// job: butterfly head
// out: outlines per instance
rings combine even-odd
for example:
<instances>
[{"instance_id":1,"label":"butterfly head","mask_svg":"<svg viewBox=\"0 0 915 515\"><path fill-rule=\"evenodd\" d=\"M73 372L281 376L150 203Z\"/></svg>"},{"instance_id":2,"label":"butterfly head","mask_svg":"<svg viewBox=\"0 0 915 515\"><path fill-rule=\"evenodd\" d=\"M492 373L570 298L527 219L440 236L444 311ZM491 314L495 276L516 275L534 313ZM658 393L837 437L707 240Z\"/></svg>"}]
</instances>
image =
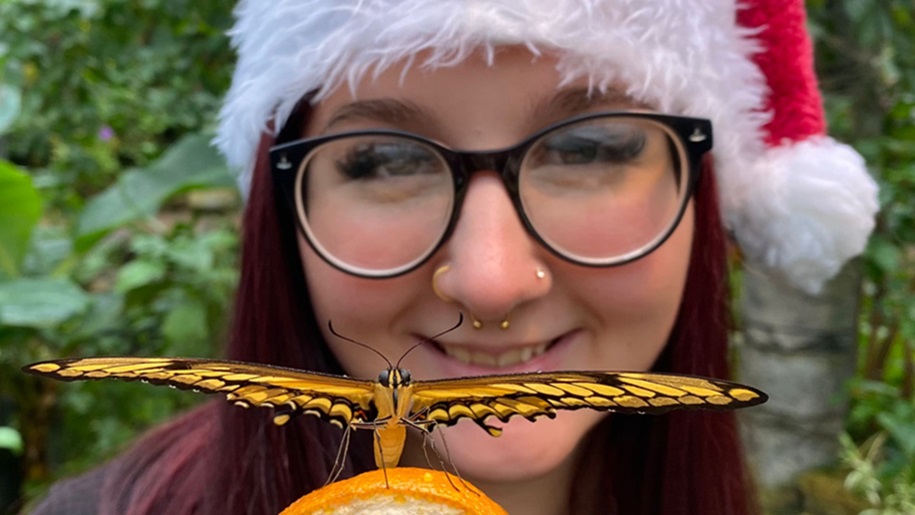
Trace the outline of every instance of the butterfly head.
<instances>
[{"instance_id":1,"label":"butterfly head","mask_svg":"<svg viewBox=\"0 0 915 515\"><path fill-rule=\"evenodd\" d=\"M395 388L404 387L410 385L412 381L410 371L402 368L392 368L386 369L379 374L378 381L383 387Z\"/></svg>"}]
</instances>

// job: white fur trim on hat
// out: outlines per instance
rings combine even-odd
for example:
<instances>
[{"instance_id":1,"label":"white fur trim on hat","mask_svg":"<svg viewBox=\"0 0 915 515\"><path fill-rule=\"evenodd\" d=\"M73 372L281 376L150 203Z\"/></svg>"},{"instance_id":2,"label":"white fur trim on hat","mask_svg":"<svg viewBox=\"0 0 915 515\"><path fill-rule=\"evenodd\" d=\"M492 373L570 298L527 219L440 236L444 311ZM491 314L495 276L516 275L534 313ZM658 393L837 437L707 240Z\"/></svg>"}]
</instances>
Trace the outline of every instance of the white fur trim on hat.
<instances>
[{"instance_id":1,"label":"white fur trim on hat","mask_svg":"<svg viewBox=\"0 0 915 515\"><path fill-rule=\"evenodd\" d=\"M865 171L865 164L860 155L848 146L823 135L771 148L748 174L758 178L747 182L748 187L742 194L723 197L724 212L734 219L730 222L741 230L737 235L741 250L755 258L754 262L804 290L813 293L819 292L824 282L835 275L847 260L861 253L874 226L874 215L878 209L876 184Z\"/></svg>"},{"instance_id":2,"label":"white fur trim on hat","mask_svg":"<svg viewBox=\"0 0 915 515\"><path fill-rule=\"evenodd\" d=\"M281 128L297 103L307 92L316 92L316 102L341 85L353 86L364 77L405 61L408 66L435 67L455 65L478 49L497 62L493 49L500 44L525 45L533 54L552 52L559 57L557 69L566 81L586 76L597 89L626 84L627 94L664 112L712 119L715 135L714 157L726 217L752 257L759 256L774 267L801 266L786 275L812 290L866 240L871 228L857 218L874 216L869 203L842 223L859 230L848 245L840 245L829 225L820 222L833 216L827 204L844 201L845 189L838 185L819 184L845 180L827 170L810 178L788 180L787 171L766 172L754 168L767 160L763 128L769 118L762 108L767 90L765 78L751 57L761 49L752 36L759 31L742 28L736 22L736 0L242 0L236 8L237 24L230 33L240 58L222 111L216 144L238 171L241 190L248 191L260 135L270 127ZM823 216L768 217L783 210L748 191L777 191L797 200L813 196L824 200ZM857 185L867 170L846 173ZM784 159L775 159L770 168L782 171ZM798 226L809 220L813 224L805 230ZM418 52L428 51L422 59L415 58ZM796 184L795 192L781 191Z\"/></svg>"}]
</instances>

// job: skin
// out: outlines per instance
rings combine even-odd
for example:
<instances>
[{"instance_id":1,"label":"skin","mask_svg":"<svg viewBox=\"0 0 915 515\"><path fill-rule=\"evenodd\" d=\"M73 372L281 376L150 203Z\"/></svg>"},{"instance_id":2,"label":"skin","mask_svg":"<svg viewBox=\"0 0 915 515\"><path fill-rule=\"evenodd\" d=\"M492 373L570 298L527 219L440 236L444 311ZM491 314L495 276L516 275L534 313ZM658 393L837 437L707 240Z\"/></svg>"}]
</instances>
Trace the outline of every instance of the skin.
<instances>
[{"instance_id":1,"label":"skin","mask_svg":"<svg viewBox=\"0 0 915 515\"><path fill-rule=\"evenodd\" d=\"M454 234L429 262L405 276L382 280L355 278L329 266L300 238L301 256L318 320L331 320L344 335L368 344L395 361L412 345L455 324L460 309L485 323L480 331L467 323L437 340L445 345L458 345L495 354L516 346L555 342L546 353L526 363L504 367L468 365L448 357L434 343L420 346L403 361L416 379L546 370L648 370L668 340L683 292L694 228L692 205L670 239L656 251L634 263L612 268L585 268L559 259L535 242L524 229L497 174L485 171L473 178ZM553 57L534 56L522 48L502 48L491 67L476 55L453 67L430 70L392 66L375 79L365 78L352 90L345 85L317 104L307 124L307 136L373 128L408 130L457 149L494 149L511 145L544 126L575 115L608 110L646 108L613 91L586 100L587 78L561 87ZM461 473L513 513L563 513L582 438L606 415L585 409L534 423L515 417L500 438L493 438L469 421L443 431L451 459ZM374 379L385 364L362 348L325 333L326 340L350 376ZM419 437L408 440L402 465L426 466ZM445 263L451 268L438 278L438 288L451 302L439 298L431 287L433 272ZM365 107L368 100L409 107L392 112ZM508 316L511 327L500 331L499 322ZM542 279L535 275L539 268L547 273Z\"/></svg>"}]
</instances>

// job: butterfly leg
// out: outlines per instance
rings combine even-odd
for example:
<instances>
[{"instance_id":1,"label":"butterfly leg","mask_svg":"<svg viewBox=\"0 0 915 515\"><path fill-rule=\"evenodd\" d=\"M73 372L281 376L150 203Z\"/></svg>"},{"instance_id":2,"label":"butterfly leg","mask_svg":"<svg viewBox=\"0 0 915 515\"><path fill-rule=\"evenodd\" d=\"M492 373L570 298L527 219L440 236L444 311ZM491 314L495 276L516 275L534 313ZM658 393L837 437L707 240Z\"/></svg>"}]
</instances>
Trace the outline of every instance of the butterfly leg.
<instances>
[{"instance_id":1,"label":"butterfly leg","mask_svg":"<svg viewBox=\"0 0 915 515\"><path fill-rule=\"evenodd\" d=\"M453 460L450 452L444 432L440 431L442 441L447 459L451 469L465 488L467 490L471 492L475 495L479 495L474 489L470 488L468 484L465 482ZM433 444L433 450L435 450L436 454L440 456L440 453L435 449L434 440L431 435L432 431L438 427L438 424L433 423L433 425L429 431L430 436L429 437ZM445 466L443 462L443 469ZM450 484L454 487L453 483Z\"/></svg>"},{"instance_id":2,"label":"butterfly leg","mask_svg":"<svg viewBox=\"0 0 915 515\"><path fill-rule=\"evenodd\" d=\"M387 485L387 466L396 467L402 451L405 428L399 424L395 424L392 416L377 418L370 422L352 423L353 428L371 430L373 433L375 462L377 467L383 470Z\"/></svg>"},{"instance_id":3,"label":"butterfly leg","mask_svg":"<svg viewBox=\"0 0 915 515\"><path fill-rule=\"evenodd\" d=\"M417 421L415 422L408 419L402 419L403 424L420 432L423 438L422 443L422 447L423 453L426 463L430 469L436 469L431 460L428 453L428 448L431 447L437 458L441 467L441 470L447 472L445 464L440 455L435 447L434 441L430 438L431 432L430 428L434 422L430 421Z\"/></svg>"},{"instance_id":4,"label":"butterfly leg","mask_svg":"<svg viewBox=\"0 0 915 515\"><path fill-rule=\"evenodd\" d=\"M327 480L324 485L325 486L336 481L338 479L344 468L344 462L350 442L351 433L353 429L353 425L347 425L344 431L341 441L334 463Z\"/></svg>"},{"instance_id":5,"label":"butterfly leg","mask_svg":"<svg viewBox=\"0 0 915 515\"><path fill-rule=\"evenodd\" d=\"M442 471L447 472L447 468L445 463L435 446L434 440L431 437L432 431L436 426L436 422L426 419L427 408L413 414L408 418L402 419L402 423L407 426L417 430L422 434L423 438L422 448L425 460L430 469L435 469L428 454L428 447L431 447L439 462Z\"/></svg>"},{"instance_id":6,"label":"butterfly leg","mask_svg":"<svg viewBox=\"0 0 915 515\"><path fill-rule=\"evenodd\" d=\"M379 454L381 467L384 475L386 488L390 489L387 473L387 466L385 465L384 454L384 450L381 433L378 426L378 420L376 419L373 424L373 431L375 452Z\"/></svg>"},{"instance_id":7,"label":"butterfly leg","mask_svg":"<svg viewBox=\"0 0 915 515\"><path fill-rule=\"evenodd\" d=\"M451 479L452 474L457 477L466 490L478 495L463 479L451 456L444 433L440 432L446 455L448 459L447 464L436 447L433 435L433 431L438 427L438 422L430 420L424 420L419 416L422 412L418 412L413 418L417 418L418 420L403 419L402 422L406 425L417 429L422 432L423 438L423 451L425 459L431 469L435 469L429 457L427 450L427 441L438 461L442 471L446 473L446 477L449 483L456 491L461 491Z\"/></svg>"}]
</instances>

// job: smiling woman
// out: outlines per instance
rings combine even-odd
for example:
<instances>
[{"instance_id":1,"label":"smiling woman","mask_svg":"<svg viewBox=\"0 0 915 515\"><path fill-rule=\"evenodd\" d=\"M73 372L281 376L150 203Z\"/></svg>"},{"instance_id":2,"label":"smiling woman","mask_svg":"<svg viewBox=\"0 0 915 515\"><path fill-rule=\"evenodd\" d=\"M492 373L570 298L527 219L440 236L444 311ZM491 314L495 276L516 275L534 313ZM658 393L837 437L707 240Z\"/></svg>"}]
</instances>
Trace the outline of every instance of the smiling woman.
<instances>
[{"instance_id":1,"label":"smiling woman","mask_svg":"<svg viewBox=\"0 0 915 515\"><path fill-rule=\"evenodd\" d=\"M444 417L434 434L461 474L512 513L743 514L756 512L732 414L675 412L655 417L577 410L532 423L519 417L477 424L429 401L456 377L465 391L481 385L473 376L523 374L522 388L557 388L528 378L549 376L585 399L605 387L594 371L628 370L727 378L726 222L754 262L812 291L864 246L876 205L873 185L856 154L823 135L822 115L808 60L757 55L807 55L801 1L757 0L739 10L734 0L689 3L661 0L543 1L248 0L239 4L234 35L239 64L221 118L218 144L239 173L247 198L243 268L227 358L368 379L384 367L366 350L335 336L326 323L392 359L402 355L414 381L399 382L373 401L412 394L418 422ZM275 513L299 496L321 486L338 463L347 477L373 466L372 436L355 434L344 462L336 462L342 431L307 416L274 428L267 414L214 403L154 431L111 465L58 487L39 512L50 513L77 497L97 499L93 513ZM401 463L427 467L422 437L408 433ZM471 321L444 334L461 312Z\"/></svg>"},{"instance_id":2,"label":"smiling woman","mask_svg":"<svg viewBox=\"0 0 915 515\"><path fill-rule=\"evenodd\" d=\"M657 359L674 324L687 274L694 229L692 208L687 206L688 160L681 169L664 165L667 198L654 205L652 195L616 185L657 174L648 163L660 159L672 164L681 140L667 137L662 122L646 118L658 142L628 158L607 135L637 127L628 117L608 116L562 126L567 119L598 113L626 113L633 103L622 101L575 102L576 111L554 100L572 90L585 96L587 77L562 88L555 57L533 55L525 48L502 47L490 65L477 53L451 67L426 70L396 64L350 88L338 89L312 108L301 136L310 137L380 128L418 133L446 148L466 149L471 159L442 159L439 168L445 194L430 194L431 200L385 210L353 225L370 226L358 232L359 255L370 259L416 248L396 245L400 241L428 241L426 252L384 264L397 276L381 282L357 278L341 269L358 261L360 271L366 270L365 262L341 252L328 259L313 249L329 249L315 232L306 232L312 244L300 243L303 267L317 320L332 320L352 338L370 343L386 356L400 356L411 345L438 332L461 309L483 325L478 331L465 326L411 352L404 364L423 379L544 370L648 370ZM553 475L557 485L570 476L568 458L603 414L579 411L531 426L522 421L509 423L503 438L495 440L468 423L443 432L458 470L477 484L495 480L529 481ZM357 100L408 102L414 107L395 121L349 115L343 123L335 114ZM323 335L346 372L359 377L372 377L379 367L362 350L327 334ZM535 163L548 141L575 137L586 150L573 149L547 170ZM641 251L644 257L625 267L593 268L571 260L589 248L608 252L583 255L587 259L612 261ZM594 173L634 176L604 188L574 185L590 169ZM358 188L399 187L403 177L359 179ZM501 163L473 163L483 150L511 147ZM335 209L351 213L374 201L360 196L349 202L336 198ZM670 227L676 227L664 245L651 253L646 245ZM312 203L299 202L299 218L312 227ZM330 174L321 167L301 165L299 175ZM449 163L469 163L458 178L452 179ZM429 284L434 271L444 265L449 269L435 278L439 297ZM595 147L613 158L588 158L585 152ZM656 208L667 212L669 220L652 225ZM420 466L424 458L407 452L408 464ZM440 227L423 236L429 220L440 220ZM333 240L353 231L331 230L326 236ZM308 184L294 193L319 196ZM593 219L593 196L604 213ZM678 203L687 211L682 223L677 224ZM499 322L510 318L510 330L498 329ZM565 242L562 246L538 244L538 240ZM452 183L460 184L454 193L447 194ZM664 154L666 158L650 158L650 152ZM632 201L622 193L642 195ZM347 218L338 214L331 223Z\"/></svg>"}]
</instances>

